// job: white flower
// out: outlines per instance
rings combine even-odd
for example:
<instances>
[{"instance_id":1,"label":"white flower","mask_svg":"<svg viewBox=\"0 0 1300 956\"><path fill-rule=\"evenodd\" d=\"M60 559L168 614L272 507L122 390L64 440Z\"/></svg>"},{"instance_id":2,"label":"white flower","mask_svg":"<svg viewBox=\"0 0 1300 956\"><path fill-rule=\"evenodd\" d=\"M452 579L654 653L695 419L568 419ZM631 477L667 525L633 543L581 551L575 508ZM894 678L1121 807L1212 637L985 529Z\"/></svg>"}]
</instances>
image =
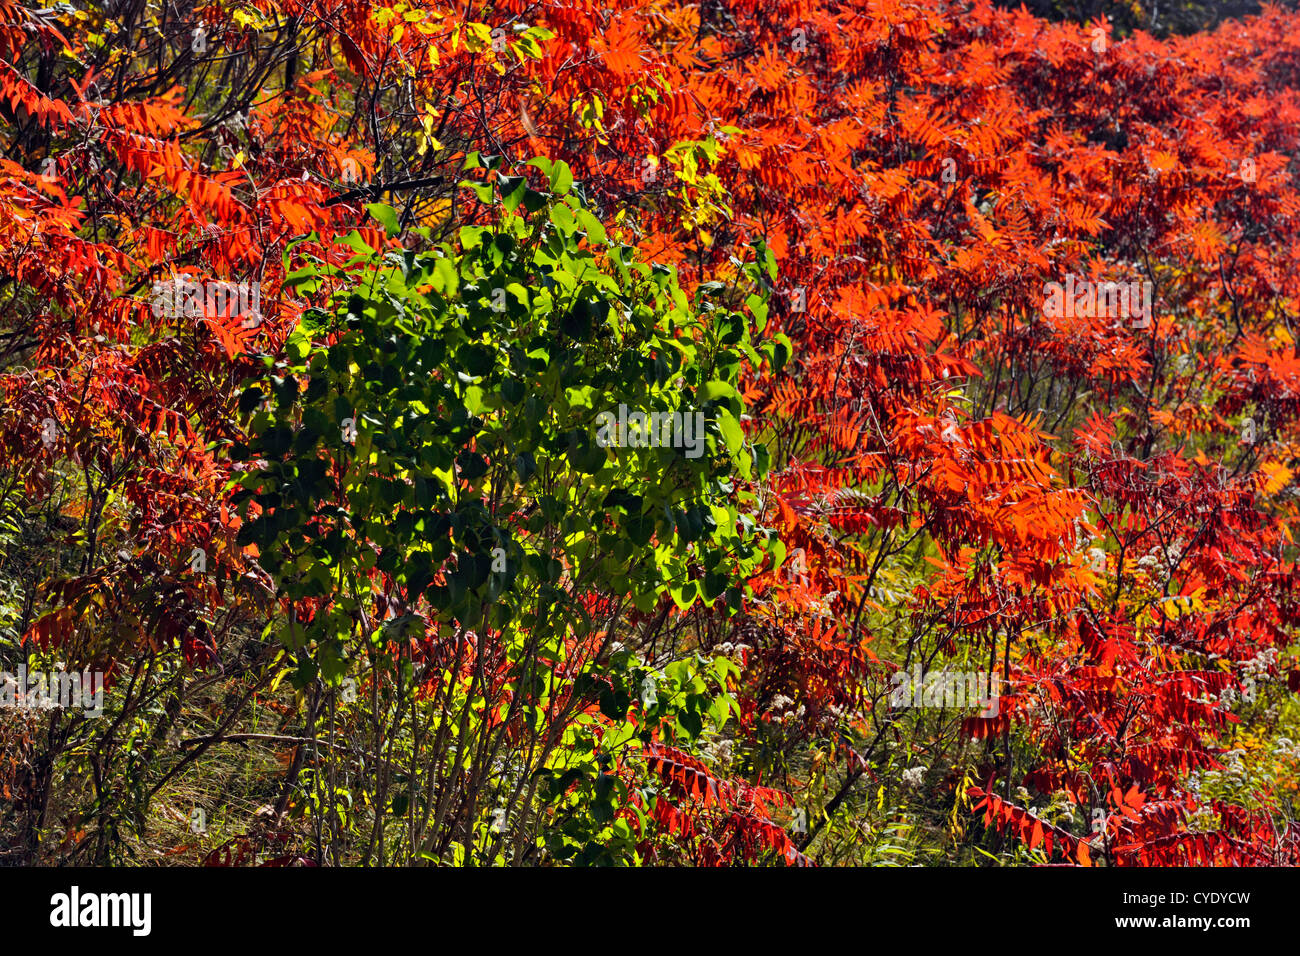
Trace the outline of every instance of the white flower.
<instances>
[{"instance_id":1,"label":"white flower","mask_svg":"<svg viewBox=\"0 0 1300 956\"><path fill-rule=\"evenodd\" d=\"M902 778L905 785L912 787L918 787L922 785L924 776L928 768L921 766L917 766L903 771Z\"/></svg>"}]
</instances>

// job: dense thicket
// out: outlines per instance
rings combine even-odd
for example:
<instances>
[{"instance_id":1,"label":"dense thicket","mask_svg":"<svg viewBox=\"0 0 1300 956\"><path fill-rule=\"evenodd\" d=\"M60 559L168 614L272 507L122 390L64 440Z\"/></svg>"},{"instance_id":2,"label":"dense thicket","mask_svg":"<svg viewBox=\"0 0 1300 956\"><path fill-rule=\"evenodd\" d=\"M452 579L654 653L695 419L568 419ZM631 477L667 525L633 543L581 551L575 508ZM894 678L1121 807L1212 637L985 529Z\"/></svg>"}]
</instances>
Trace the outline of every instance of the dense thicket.
<instances>
[{"instance_id":1,"label":"dense thicket","mask_svg":"<svg viewBox=\"0 0 1300 956\"><path fill-rule=\"evenodd\" d=\"M33 10L0 0L0 276L0 669L104 671L108 685L102 718L67 709L0 709L0 830L7 859L20 862L849 863L1044 861L1115 865L1295 863L1297 854L1296 481L1300 362L1296 334L1300 17L1279 8L1167 40L1104 21L1048 21L986 2L563 0L449 6L424 0L274 0ZM702 424L685 442L605 441L601 414L622 407Z\"/></svg>"}]
</instances>

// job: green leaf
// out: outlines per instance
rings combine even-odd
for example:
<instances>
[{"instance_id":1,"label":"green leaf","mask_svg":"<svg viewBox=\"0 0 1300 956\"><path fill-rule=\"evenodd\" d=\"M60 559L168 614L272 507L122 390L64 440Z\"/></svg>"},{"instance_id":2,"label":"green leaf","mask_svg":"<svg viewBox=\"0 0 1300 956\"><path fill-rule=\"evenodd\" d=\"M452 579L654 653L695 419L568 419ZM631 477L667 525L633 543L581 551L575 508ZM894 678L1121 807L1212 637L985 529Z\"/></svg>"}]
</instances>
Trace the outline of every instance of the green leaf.
<instances>
[{"instance_id":1,"label":"green leaf","mask_svg":"<svg viewBox=\"0 0 1300 956\"><path fill-rule=\"evenodd\" d=\"M701 401L715 401L721 398L740 400L740 396L735 387L726 382L716 380L712 380L705 383L700 392L699 397Z\"/></svg>"},{"instance_id":2,"label":"green leaf","mask_svg":"<svg viewBox=\"0 0 1300 956\"><path fill-rule=\"evenodd\" d=\"M549 178L550 189L558 196L566 196L573 186L573 177L571 169L567 163L562 160L555 163L551 171Z\"/></svg>"},{"instance_id":3,"label":"green leaf","mask_svg":"<svg viewBox=\"0 0 1300 956\"><path fill-rule=\"evenodd\" d=\"M725 441L728 452L734 455L742 448L744 440L743 430L740 425L730 412L723 409L717 409L717 421Z\"/></svg>"},{"instance_id":4,"label":"green leaf","mask_svg":"<svg viewBox=\"0 0 1300 956\"><path fill-rule=\"evenodd\" d=\"M394 237L399 234L399 221L396 211L388 205L380 203L368 203L365 207L371 216L382 225L387 235Z\"/></svg>"}]
</instances>

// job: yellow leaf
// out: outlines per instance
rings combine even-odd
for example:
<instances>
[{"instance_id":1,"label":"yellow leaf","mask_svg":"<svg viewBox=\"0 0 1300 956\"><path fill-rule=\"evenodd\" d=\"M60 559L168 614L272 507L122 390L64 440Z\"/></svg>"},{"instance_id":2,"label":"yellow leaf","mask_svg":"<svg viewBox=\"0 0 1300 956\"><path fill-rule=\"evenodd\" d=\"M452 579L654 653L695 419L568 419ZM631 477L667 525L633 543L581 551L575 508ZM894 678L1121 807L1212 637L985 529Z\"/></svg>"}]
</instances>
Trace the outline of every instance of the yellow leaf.
<instances>
[{"instance_id":1,"label":"yellow leaf","mask_svg":"<svg viewBox=\"0 0 1300 956\"><path fill-rule=\"evenodd\" d=\"M1261 467L1262 474L1259 478L1263 493L1271 495L1276 494L1288 485L1293 475L1292 470L1276 462L1266 462Z\"/></svg>"}]
</instances>

